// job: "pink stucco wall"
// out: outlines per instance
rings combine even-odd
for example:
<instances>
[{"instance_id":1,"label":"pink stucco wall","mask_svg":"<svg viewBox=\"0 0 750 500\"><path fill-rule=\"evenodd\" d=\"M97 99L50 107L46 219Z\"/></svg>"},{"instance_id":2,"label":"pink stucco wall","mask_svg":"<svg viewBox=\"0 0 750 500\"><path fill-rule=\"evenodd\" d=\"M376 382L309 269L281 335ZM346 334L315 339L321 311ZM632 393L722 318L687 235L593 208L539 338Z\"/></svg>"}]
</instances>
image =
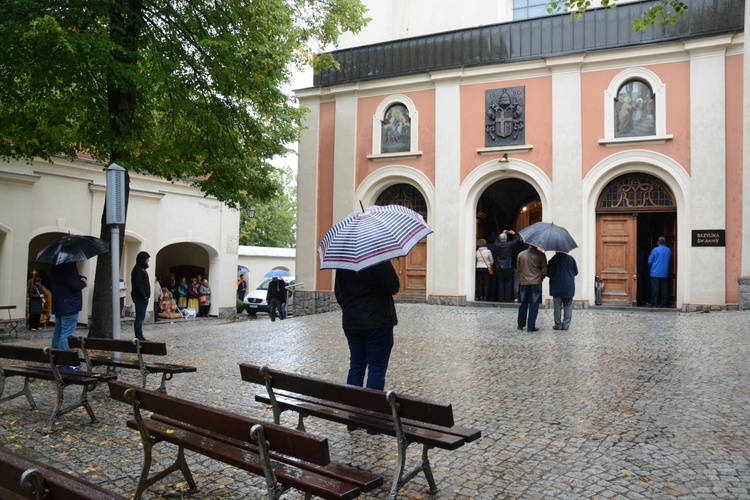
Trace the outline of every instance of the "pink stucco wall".
<instances>
[{"instance_id":1,"label":"pink stucco wall","mask_svg":"<svg viewBox=\"0 0 750 500\"><path fill-rule=\"evenodd\" d=\"M526 107L525 112L525 143L533 145L533 149L526 153L512 153L513 156L538 166L551 178L552 174L551 115L551 77L541 77L461 86L461 181L481 164L501 156L481 155L475 150L485 147L485 91L520 86L525 86Z\"/></svg>"}]
</instances>

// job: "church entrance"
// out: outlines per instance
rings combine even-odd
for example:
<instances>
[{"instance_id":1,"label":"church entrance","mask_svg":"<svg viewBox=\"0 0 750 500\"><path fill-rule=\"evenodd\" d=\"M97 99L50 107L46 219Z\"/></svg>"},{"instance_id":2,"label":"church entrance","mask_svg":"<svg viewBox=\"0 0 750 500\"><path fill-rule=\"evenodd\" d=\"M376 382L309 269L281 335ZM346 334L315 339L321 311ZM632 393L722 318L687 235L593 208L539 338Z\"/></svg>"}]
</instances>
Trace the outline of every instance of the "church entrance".
<instances>
[{"instance_id":1,"label":"church entrance","mask_svg":"<svg viewBox=\"0 0 750 500\"><path fill-rule=\"evenodd\" d=\"M400 290L396 297L410 299L426 299L427 251L426 238L423 238L405 257L391 260L400 280ZM429 223L425 199L419 190L410 184L396 184L383 191L376 201L376 205L401 205L413 210L421 215Z\"/></svg>"},{"instance_id":2,"label":"church entrance","mask_svg":"<svg viewBox=\"0 0 750 500\"><path fill-rule=\"evenodd\" d=\"M674 306L676 302L676 272L677 252L676 246L677 212L672 193L659 179L645 174L628 174L612 181L604 190L597 204L597 236L596 273L604 282L602 293L602 302L610 305L650 306L650 276L648 262L649 253L656 246L659 236L664 236L672 253L669 281L669 305Z\"/></svg>"},{"instance_id":3,"label":"church entrance","mask_svg":"<svg viewBox=\"0 0 750 500\"><path fill-rule=\"evenodd\" d=\"M542 204L538 194L531 184L521 179L512 178L495 182L486 189L480 198L477 206L476 221L476 238L486 240L489 249L493 250L497 237L505 230L512 230L516 233L522 229L542 220ZM498 293L497 274L490 276L490 288L489 301L498 301Z\"/></svg>"}]
</instances>

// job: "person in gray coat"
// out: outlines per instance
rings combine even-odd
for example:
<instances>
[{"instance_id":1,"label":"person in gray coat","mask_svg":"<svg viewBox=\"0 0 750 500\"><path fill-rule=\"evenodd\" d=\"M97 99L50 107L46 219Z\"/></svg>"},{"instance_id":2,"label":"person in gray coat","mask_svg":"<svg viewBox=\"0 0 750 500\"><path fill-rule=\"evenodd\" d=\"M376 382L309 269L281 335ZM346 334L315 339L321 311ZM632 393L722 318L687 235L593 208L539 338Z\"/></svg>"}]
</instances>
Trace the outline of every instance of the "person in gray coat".
<instances>
[{"instance_id":1,"label":"person in gray coat","mask_svg":"<svg viewBox=\"0 0 750 500\"><path fill-rule=\"evenodd\" d=\"M554 330L568 330L572 319L572 303L575 292L575 277L578 273L577 265L575 259L566 253L561 252L557 252L548 262L547 275L550 280L550 293L553 297L554 315Z\"/></svg>"}]
</instances>

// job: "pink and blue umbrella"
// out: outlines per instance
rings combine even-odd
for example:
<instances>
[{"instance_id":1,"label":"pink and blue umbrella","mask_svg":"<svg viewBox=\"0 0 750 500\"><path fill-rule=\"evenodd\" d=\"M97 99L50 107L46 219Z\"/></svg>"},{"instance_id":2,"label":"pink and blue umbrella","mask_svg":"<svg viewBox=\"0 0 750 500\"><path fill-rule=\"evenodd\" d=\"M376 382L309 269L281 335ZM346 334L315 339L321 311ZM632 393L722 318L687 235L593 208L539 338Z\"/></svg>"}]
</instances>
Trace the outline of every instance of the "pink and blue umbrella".
<instances>
[{"instance_id":1,"label":"pink and blue umbrella","mask_svg":"<svg viewBox=\"0 0 750 500\"><path fill-rule=\"evenodd\" d=\"M420 240L433 232L428 226L420 214L400 205L390 205L386 206L372 206L362 211L354 212L331 228L323 239L318 249L322 269L346 269L357 271L370 267L382 262L407 255Z\"/></svg>"}]
</instances>

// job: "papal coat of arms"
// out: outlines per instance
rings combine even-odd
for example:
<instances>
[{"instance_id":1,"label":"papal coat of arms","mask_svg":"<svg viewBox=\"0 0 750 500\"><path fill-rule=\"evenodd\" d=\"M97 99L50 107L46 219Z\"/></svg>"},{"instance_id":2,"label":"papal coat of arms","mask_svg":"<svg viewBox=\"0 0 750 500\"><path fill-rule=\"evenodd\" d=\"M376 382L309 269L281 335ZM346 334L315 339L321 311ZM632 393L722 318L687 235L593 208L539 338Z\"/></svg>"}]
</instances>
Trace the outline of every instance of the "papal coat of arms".
<instances>
[{"instance_id":1,"label":"papal coat of arms","mask_svg":"<svg viewBox=\"0 0 750 500\"><path fill-rule=\"evenodd\" d=\"M486 122L485 126L486 136L485 146L488 147L521 144L525 142L524 126L525 118L524 104L525 100L525 87L513 87L500 89L487 90L485 98L486 106Z\"/></svg>"}]
</instances>

